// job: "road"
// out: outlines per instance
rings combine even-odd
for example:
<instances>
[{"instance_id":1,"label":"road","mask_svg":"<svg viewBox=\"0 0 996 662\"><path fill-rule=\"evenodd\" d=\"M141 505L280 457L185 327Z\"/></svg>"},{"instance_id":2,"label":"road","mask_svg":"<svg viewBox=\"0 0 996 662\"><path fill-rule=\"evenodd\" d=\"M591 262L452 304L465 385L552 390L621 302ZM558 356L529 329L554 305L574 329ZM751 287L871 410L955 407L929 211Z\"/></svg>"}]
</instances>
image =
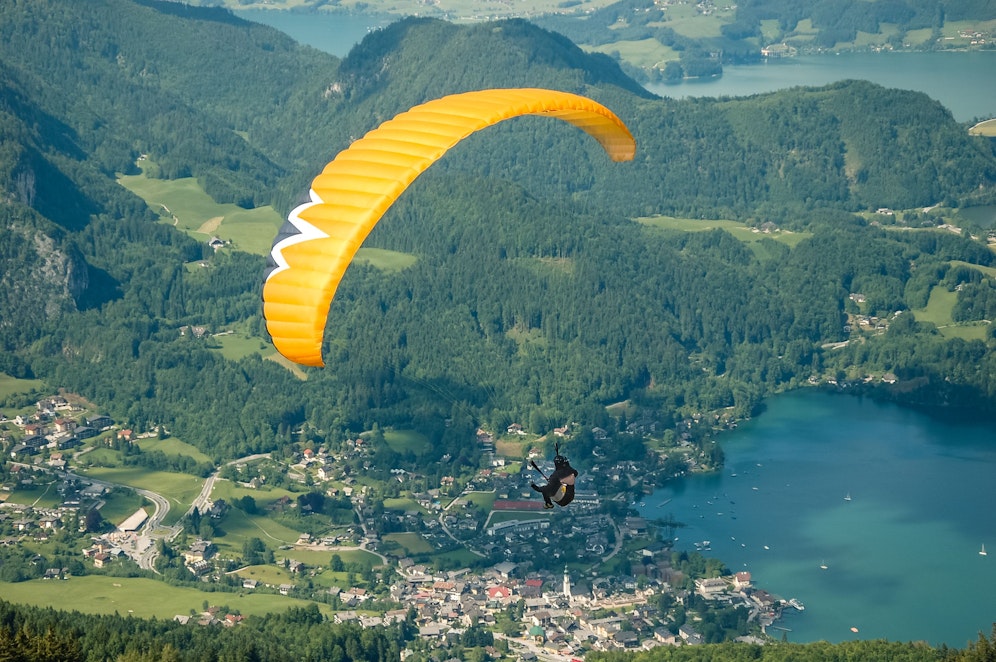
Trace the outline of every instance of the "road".
<instances>
[{"instance_id":1,"label":"road","mask_svg":"<svg viewBox=\"0 0 996 662\"><path fill-rule=\"evenodd\" d=\"M547 662L566 662L572 659L572 656L567 656L552 652L538 645L534 642L528 639L517 637L511 637L499 632L494 632L495 639L503 639L508 643L510 652L517 652L528 651L533 653L537 659Z\"/></svg>"},{"instance_id":2,"label":"road","mask_svg":"<svg viewBox=\"0 0 996 662\"><path fill-rule=\"evenodd\" d=\"M181 532L183 527L179 523L163 528L162 523L170 510L170 503L165 496L148 490L127 485L109 482L82 475L66 472L66 476L108 488L123 487L134 491L154 504L155 510L136 537L135 548L132 556L141 568L155 571L154 565L159 552L157 540L173 541ZM199 493L185 513L189 516L195 507L202 512L207 508L214 485L219 476L219 471L215 471L206 480ZM269 453L248 456L230 461L228 465L269 457Z\"/></svg>"}]
</instances>

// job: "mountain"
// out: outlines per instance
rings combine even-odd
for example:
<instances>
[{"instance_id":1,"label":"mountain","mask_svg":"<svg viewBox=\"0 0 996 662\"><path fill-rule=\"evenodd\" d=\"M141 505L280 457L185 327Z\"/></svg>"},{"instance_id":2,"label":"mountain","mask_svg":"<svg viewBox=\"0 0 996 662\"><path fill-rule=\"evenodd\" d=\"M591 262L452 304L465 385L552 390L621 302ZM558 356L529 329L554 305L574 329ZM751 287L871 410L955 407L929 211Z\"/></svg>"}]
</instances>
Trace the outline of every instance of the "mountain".
<instances>
[{"instance_id":1,"label":"mountain","mask_svg":"<svg viewBox=\"0 0 996 662\"><path fill-rule=\"evenodd\" d=\"M992 142L972 136L927 96L854 81L742 99L672 101L651 96L604 56L586 54L562 37L520 20L462 26L411 17L369 35L343 60L297 45L281 33L220 11L151 0L34 0L0 5L0 186L3 369L83 393L138 429L162 423L218 459L290 445L302 424L331 437L375 425L417 428L438 441L418 463L451 454L454 467L477 465L462 433L482 422L496 428L520 419L541 430L568 419L613 426L604 405L626 399L667 427L687 416L726 409L746 417L772 391L834 376L892 371L904 386L889 397L991 408L996 401L995 370L965 370L992 361L992 333L951 340L907 314L884 335L851 338L848 321L924 307L933 288L957 289L966 321L986 319L993 254L982 241L935 228L912 231L910 225L939 224L914 207L992 203L996 164ZM258 306L263 257L239 250L215 251L176 229L115 180L141 160L149 177L191 178L216 201L250 208L271 204L283 214L304 195L310 178L352 139L415 103L452 92L496 86L541 86L586 94L613 107L638 137L634 162L610 165L593 142L538 118L523 118L471 137L419 179L380 224L367 243L416 258L403 270L354 264L331 309L327 353L332 370L307 372L307 382L269 360ZM189 326L236 332L251 341L238 357L220 351L217 339L194 340L179 330ZM659 215L725 220L744 235L712 226L669 226ZM887 217L868 217L878 208L899 209L904 231L892 231Z\"/></svg>"}]
</instances>

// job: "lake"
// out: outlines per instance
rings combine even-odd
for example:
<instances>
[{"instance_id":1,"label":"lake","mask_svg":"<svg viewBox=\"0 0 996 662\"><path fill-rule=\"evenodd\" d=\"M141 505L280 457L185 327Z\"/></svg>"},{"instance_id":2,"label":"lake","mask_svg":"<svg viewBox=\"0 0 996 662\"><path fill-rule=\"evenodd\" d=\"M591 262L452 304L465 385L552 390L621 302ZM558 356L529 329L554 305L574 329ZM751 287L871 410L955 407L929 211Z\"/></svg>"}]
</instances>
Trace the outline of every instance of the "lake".
<instances>
[{"instance_id":1,"label":"lake","mask_svg":"<svg viewBox=\"0 0 996 662\"><path fill-rule=\"evenodd\" d=\"M885 638L896 641L921 640L960 648L980 633L990 634L996 614L996 435L992 423L943 421L910 410L857 397L803 390L772 398L762 415L719 437L728 461L722 473L679 480L647 498L640 510L648 519L671 514L687 526L676 531L678 548L691 550L708 539L712 550L702 553L722 560L731 571L749 570L758 586L786 599L799 598L806 610L792 611L778 623L792 642ZM994 553L988 556L978 554L983 544Z\"/></svg>"},{"instance_id":2,"label":"lake","mask_svg":"<svg viewBox=\"0 0 996 662\"><path fill-rule=\"evenodd\" d=\"M963 122L977 118L988 119L996 116L996 51L960 51L954 52L847 53L838 55L819 55L774 59L762 64L750 65L724 66L723 75L717 78L688 80L675 84L649 84L645 87L656 94L673 98L713 96L744 96L797 86L820 86L847 79L869 80L887 87L921 91L940 102L951 111L955 119Z\"/></svg>"},{"instance_id":3,"label":"lake","mask_svg":"<svg viewBox=\"0 0 996 662\"><path fill-rule=\"evenodd\" d=\"M958 51L930 53L911 52L891 53L859 53L774 59L755 65L725 66L723 75L717 78L688 80L675 84L649 84L645 87L656 94L673 98L712 96L743 96L803 85L823 85L846 79L864 79L889 87L923 91L946 106L958 121L996 117L996 51ZM371 30L384 27L399 18L385 15L336 12L299 12L272 10L241 10L234 13L242 18L276 27L299 42L342 58Z\"/></svg>"},{"instance_id":4,"label":"lake","mask_svg":"<svg viewBox=\"0 0 996 662\"><path fill-rule=\"evenodd\" d=\"M243 19L271 26L285 33L300 43L308 45L341 58L345 56L370 31L384 27L397 20L399 17L361 13L329 12L305 12L255 9L253 10L239 10L232 13Z\"/></svg>"}]
</instances>

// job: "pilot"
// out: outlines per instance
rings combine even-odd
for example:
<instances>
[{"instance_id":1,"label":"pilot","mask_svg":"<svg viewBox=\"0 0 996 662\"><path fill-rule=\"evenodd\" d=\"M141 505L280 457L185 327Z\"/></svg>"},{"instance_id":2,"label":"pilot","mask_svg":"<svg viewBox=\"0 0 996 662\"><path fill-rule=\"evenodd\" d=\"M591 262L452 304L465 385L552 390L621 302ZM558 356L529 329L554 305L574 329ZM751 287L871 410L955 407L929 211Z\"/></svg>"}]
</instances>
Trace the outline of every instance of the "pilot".
<instances>
[{"instance_id":1,"label":"pilot","mask_svg":"<svg viewBox=\"0 0 996 662\"><path fill-rule=\"evenodd\" d=\"M578 473L570 464L567 458L559 454L559 443L556 456L554 460L555 470L549 477L546 485L541 487L534 483L530 483L532 488L543 495L545 508L553 508L553 502L562 507L568 505L573 499L575 495L575 484ZM533 461L532 466L542 473Z\"/></svg>"}]
</instances>

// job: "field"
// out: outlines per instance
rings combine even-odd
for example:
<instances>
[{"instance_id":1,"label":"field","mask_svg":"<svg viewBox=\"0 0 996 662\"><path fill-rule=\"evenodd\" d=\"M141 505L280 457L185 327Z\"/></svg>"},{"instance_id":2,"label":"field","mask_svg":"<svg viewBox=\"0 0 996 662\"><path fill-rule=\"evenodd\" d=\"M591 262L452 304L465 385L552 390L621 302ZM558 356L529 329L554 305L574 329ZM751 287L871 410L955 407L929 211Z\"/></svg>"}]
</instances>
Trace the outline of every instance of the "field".
<instances>
[{"instance_id":1,"label":"field","mask_svg":"<svg viewBox=\"0 0 996 662\"><path fill-rule=\"evenodd\" d=\"M611 55L618 54L621 59L641 68L662 68L665 63L679 60L679 53L670 47L662 44L655 39L646 39L637 41L619 41L594 47L586 47L585 50Z\"/></svg>"},{"instance_id":2,"label":"field","mask_svg":"<svg viewBox=\"0 0 996 662\"><path fill-rule=\"evenodd\" d=\"M214 605L237 609L244 615L263 615L313 603L278 595L247 593L207 593L191 588L175 587L153 579L112 577L95 575L59 580L35 580L17 583L0 583L0 594L10 602L46 607L57 605L61 608L96 614L132 614L136 617L170 619L174 616L202 612L204 600ZM327 606L319 604L319 608L326 614L331 613Z\"/></svg>"},{"instance_id":3,"label":"field","mask_svg":"<svg viewBox=\"0 0 996 662\"><path fill-rule=\"evenodd\" d=\"M407 451L411 451L416 455L420 455L428 451L431 446L431 441L426 437L414 431L408 430L384 430L384 438L389 447L394 451L398 453L403 453Z\"/></svg>"},{"instance_id":4,"label":"field","mask_svg":"<svg viewBox=\"0 0 996 662\"><path fill-rule=\"evenodd\" d=\"M664 216L653 216L634 219L638 222L649 227L687 232L705 231L715 229L722 229L728 232L742 242L750 244L769 238L792 247L812 235L804 232L778 231L767 233L747 226L742 223L728 220L709 220L687 219Z\"/></svg>"},{"instance_id":5,"label":"field","mask_svg":"<svg viewBox=\"0 0 996 662\"><path fill-rule=\"evenodd\" d=\"M233 204L219 204L206 194L194 178L167 180L150 178L144 173L137 175L121 176L117 179L120 184L145 200L149 207L161 215L163 222L173 225L189 235L206 242L215 236L230 242L240 250L259 255L268 255L274 238L283 222L283 217L269 206L252 209L244 209ZM378 248L360 248L354 261L368 264L384 271L398 271L414 264L417 258L413 255ZM234 349L236 353L246 351L245 347ZM258 347L253 347L251 351L259 351Z\"/></svg>"},{"instance_id":6,"label":"field","mask_svg":"<svg viewBox=\"0 0 996 662\"><path fill-rule=\"evenodd\" d=\"M257 336L248 336L241 333L224 333L212 335L210 348L217 350L224 358L235 361L254 353L261 354L265 357L276 353L275 348Z\"/></svg>"},{"instance_id":7,"label":"field","mask_svg":"<svg viewBox=\"0 0 996 662\"><path fill-rule=\"evenodd\" d=\"M914 311L913 312L917 321L933 323L938 329L941 334L947 338L961 338L967 340L977 339L984 340L991 325L983 322L975 322L955 323L952 319L951 313L957 299L957 293L949 291L945 287L937 286L932 289L926 308ZM991 268L986 271L996 271Z\"/></svg>"},{"instance_id":8,"label":"field","mask_svg":"<svg viewBox=\"0 0 996 662\"><path fill-rule=\"evenodd\" d=\"M21 504L39 508L58 508L62 502L61 496L55 488L56 480L48 478L39 478L33 485L19 485L12 493L5 495L4 503Z\"/></svg>"},{"instance_id":9,"label":"field","mask_svg":"<svg viewBox=\"0 0 996 662\"><path fill-rule=\"evenodd\" d=\"M155 438L146 438L138 440L137 445L144 451L160 451L169 456L186 456L191 458L198 462L211 462L212 460L205 454L195 447L174 437L169 437L162 440Z\"/></svg>"},{"instance_id":10,"label":"field","mask_svg":"<svg viewBox=\"0 0 996 662\"><path fill-rule=\"evenodd\" d=\"M243 251L259 255L266 255L271 247L273 238L283 221L282 217L270 206L249 210L230 204L219 204L204 192L194 178L167 180L150 178L143 174L118 177L119 183L144 199L150 208L160 213L164 223L168 223L196 238L205 242L216 236L231 243Z\"/></svg>"},{"instance_id":11,"label":"field","mask_svg":"<svg viewBox=\"0 0 996 662\"><path fill-rule=\"evenodd\" d=\"M472 492L468 493L462 497L462 500L473 503L484 510L490 511L496 499L496 493L492 491L490 492Z\"/></svg>"},{"instance_id":12,"label":"field","mask_svg":"<svg viewBox=\"0 0 996 662\"><path fill-rule=\"evenodd\" d=\"M425 510L412 498L404 497L391 498L389 497L384 499L384 506L385 510L390 510L404 513L409 511L424 514Z\"/></svg>"},{"instance_id":13,"label":"field","mask_svg":"<svg viewBox=\"0 0 996 662\"><path fill-rule=\"evenodd\" d=\"M405 533L391 533L383 536L384 542L392 542L404 549L406 556L431 553L435 548L418 534L413 532L407 532Z\"/></svg>"},{"instance_id":14,"label":"field","mask_svg":"<svg viewBox=\"0 0 996 662\"><path fill-rule=\"evenodd\" d=\"M0 372L0 402L13 395L27 394L39 390L43 388L43 382L35 379L20 379L12 377L4 373Z\"/></svg>"},{"instance_id":15,"label":"field","mask_svg":"<svg viewBox=\"0 0 996 662\"><path fill-rule=\"evenodd\" d=\"M270 548L294 544L302 533L275 521L265 515L266 509L282 497L296 498L296 494L280 488L254 490L241 487L227 480L217 480L210 498L215 501L221 499L231 504L247 495L254 499L260 514L250 515L236 507L230 508L219 524L219 529L225 534L213 540L223 554L237 556L242 554L244 543L250 538L259 538Z\"/></svg>"},{"instance_id":16,"label":"field","mask_svg":"<svg viewBox=\"0 0 996 662\"><path fill-rule=\"evenodd\" d=\"M152 514L155 510L155 506L138 494L130 490L120 490L104 497L104 503L99 512L104 519L116 526L121 524L140 508L144 508L147 515Z\"/></svg>"},{"instance_id":17,"label":"field","mask_svg":"<svg viewBox=\"0 0 996 662\"><path fill-rule=\"evenodd\" d=\"M200 491L204 483L204 479L192 475L151 470L146 467L92 467L79 473L92 478L149 490L162 495L171 502L171 509L162 523L167 527L179 521Z\"/></svg>"},{"instance_id":18,"label":"field","mask_svg":"<svg viewBox=\"0 0 996 662\"><path fill-rule=\"evenodd\" d=\"M417 257L410 254L378 248L361 248L358 252L353 261L357 263L363 263L368 264L382 271L389 272L393 272L402 270L416 263Z\"/></svg>"}]
</instances>

